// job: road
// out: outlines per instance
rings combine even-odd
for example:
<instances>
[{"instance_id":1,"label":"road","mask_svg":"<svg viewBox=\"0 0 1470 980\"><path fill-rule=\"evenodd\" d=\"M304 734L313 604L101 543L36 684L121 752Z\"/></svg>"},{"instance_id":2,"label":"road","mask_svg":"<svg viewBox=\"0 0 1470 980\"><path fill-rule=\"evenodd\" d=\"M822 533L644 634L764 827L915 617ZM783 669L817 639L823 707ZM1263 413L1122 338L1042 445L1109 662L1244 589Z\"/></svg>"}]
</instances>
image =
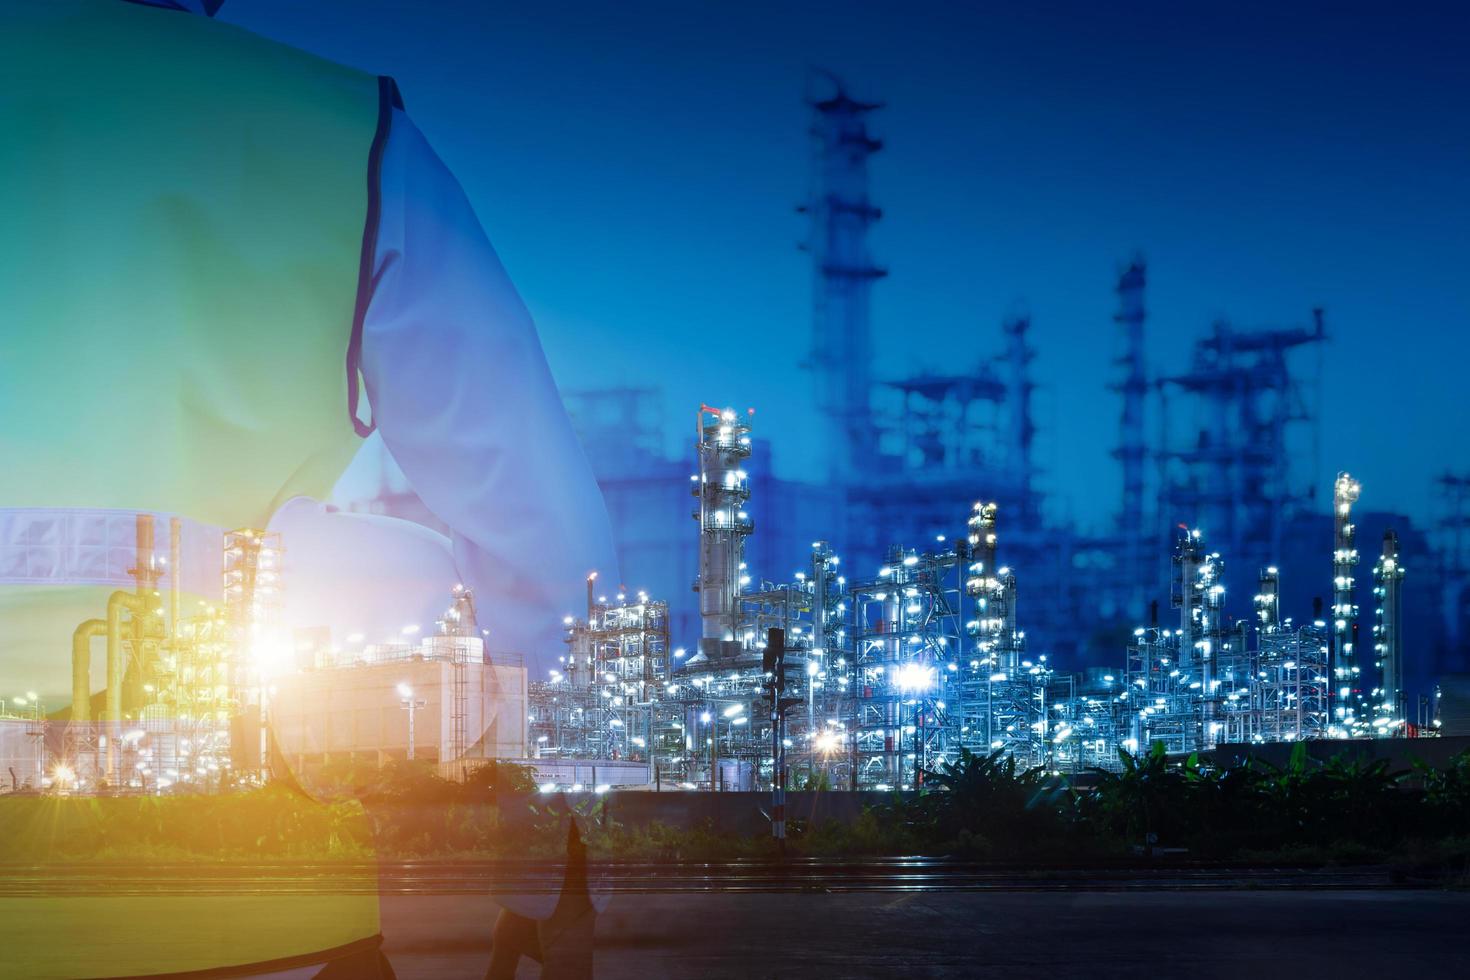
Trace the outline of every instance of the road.
<instances>
[{"instance_id":1,"label":"road","mask_svg":"<svg viewBox=\"0 0 1470 980\"><path fill-rule=\"evenodd\" d=\"M998 869L922 859L877 859L857 862L617 864L593 871L608 902L597 923L597 978L856 977L1154 977L1307 977L1463 977L1464 922L1470 921L1470 892L1406 887L1380 868L1330 870L1162 868L1119 871ZM380 866L303 865L191 868L94 866L0 867L0 896L239 895L379 894L385 948L401 980L479 979L488 963L490 930L498 910L489 887L552 896L560 877L532 863L404 862ZM519 975L535 978L538 969L527 963Z\"/></svg>"},{"instance_id":2,"label":"road","mask_svg":"<svg viewBox=\"0 0 1470 980\"><path fill-rule=\"evenodd\" d=\"M1464 924L1470 916L1470 894L1403 890L1193 890L1102 891L966 891L799 893L616 893L596 925L595 976L602 980L646 980L650 978L940 978L1130 978L1407 977L1464 977ZM488 934L496 908L488 897L389 895L382 900L387 951L401 980L479 979L489 959ZM523 964L519 977L537 977L535 965Z\"/></svg>"}]
</instances>

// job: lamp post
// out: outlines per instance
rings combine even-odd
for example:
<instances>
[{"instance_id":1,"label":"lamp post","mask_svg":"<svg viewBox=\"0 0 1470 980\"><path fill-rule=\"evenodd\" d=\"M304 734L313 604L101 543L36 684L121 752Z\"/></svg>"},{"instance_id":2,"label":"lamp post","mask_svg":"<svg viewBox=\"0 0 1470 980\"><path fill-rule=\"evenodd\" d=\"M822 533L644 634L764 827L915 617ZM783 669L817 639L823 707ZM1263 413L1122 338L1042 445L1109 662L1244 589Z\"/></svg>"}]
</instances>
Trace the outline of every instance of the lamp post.
<instances>
[{"instance_id":1,"label":"lamp post","mask_svg":"<svg viewBox=\"0 0 1470 980\"><path fill-rule=\"evenodd\" d=\"M412 687L405 683L399 683L397 687L397 692L400 698L400 704L408 713L407 759L411 761L415 759L415 714L417 710L426 706L426 699L415 699Z\"/></svg>"}]
</instances>

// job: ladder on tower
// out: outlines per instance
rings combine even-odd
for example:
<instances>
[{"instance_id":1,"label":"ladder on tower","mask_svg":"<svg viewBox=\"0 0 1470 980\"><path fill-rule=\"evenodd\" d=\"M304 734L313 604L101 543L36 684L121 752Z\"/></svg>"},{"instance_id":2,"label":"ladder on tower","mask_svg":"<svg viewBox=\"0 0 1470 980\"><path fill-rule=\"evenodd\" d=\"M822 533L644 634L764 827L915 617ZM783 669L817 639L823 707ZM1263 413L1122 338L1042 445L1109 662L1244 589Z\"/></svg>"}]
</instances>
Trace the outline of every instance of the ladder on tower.
<instances>
[{"instance_id":1,"label":"ladder on tower","mask_svg":"<svg viewBox=\"0 0 1470 980\"><path fill-rule=\"evenodd\" d=\"M452 644L452 699L451 722L451 743L452 761L462 764L467 748L468 680L469 642L462 639Z\"/></svg>"}]
</instances>

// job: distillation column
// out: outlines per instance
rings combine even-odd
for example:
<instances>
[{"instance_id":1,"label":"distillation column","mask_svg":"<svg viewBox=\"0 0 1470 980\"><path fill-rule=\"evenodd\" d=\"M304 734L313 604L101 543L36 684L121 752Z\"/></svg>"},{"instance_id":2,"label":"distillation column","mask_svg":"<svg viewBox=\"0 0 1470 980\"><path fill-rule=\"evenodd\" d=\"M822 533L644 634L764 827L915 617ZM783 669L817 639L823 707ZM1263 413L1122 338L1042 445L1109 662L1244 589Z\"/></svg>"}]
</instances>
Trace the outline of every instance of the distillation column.
<instances>
[{"instance_id":1,"label":"distillation column","mask_svg":"<svg viewBox=\"0 0 1470 980\"><path fill-rule=\"evenodd\" d=\"M1381 556L1374 569L1376 612L1374 628L1375 653L1381 680L1378 703L1378 716L1374 724L1382 734L1394 734L1396 727L1404 721L1401 616L1402 610L1401 587L1404 571L1400 561L1397 533L1391 529L1384 534Z\"/></svg>"},{"instance_id":2,"label":"distillation column","mask_svg":"<svg viewBox=\"0 0 1470 980\"><path fill-rule=\"evenodd\" d=\"M1203 539L1200 530L1189 530L1181 527L1172 561L1175 569L1172 593L1172 605L1181 612L1178 636L1178 654L1181 668L1196 668L1197 664L1201 602L1198 582L1205 559Z\"/></svg>"},{"instance_id":3,"label":"distillation column","mask_svg":"<svg viewBox=\"0 0 1470 980\"><path fill-rule=\"evenodd\" d=\"M1274 633L1280 625L1280 581L1278 567L1272 566L1260 570L1258 590L1255 600L1258 627L1263 634Z\"/></svg>"},{"instance_id":4,"label":"distillation column","mask_svg":"<svg viewBox=\"0 0 1470 980\"><path fill-rule=\"evenodd\" d=\"M1201 744L1212 747L1217 731L1215 661L1223 646L1224 628L1224 586L1221 581L1224 564L1217 553L1206 553L1203 537L1199 530L1181 529L1173 560L1176 571L1173 587L1172 604L1180 610L1178 653L1180 669L1198 677L1201 710L1200 723Z\"/></svg>"},{"instance_id":5,"label":"distillation column","mask_svg":"<svg viewBox=\"0 0 1470 980\"><path fill-rule=\"evenodd\" d=\"M1225 587L1222 583L1225 564L1218 554L1211 553L1200 568L1199 584L1201 592L1199 659L1203 705L1202 725L1203 745L1208 748L1213 747L1223 726L1219 718L1220 697L1218 691L1220 681L1216 678L1222 671L1218 662L1225 651Z\"/></svg>"},{"instance_id":6,"label":"distillation column","mask_svg":"<svg viewBox=\"0 0 1470 980\"><path fill-rule=\"evenodd\" d=\"M1294 716L1290 731L1293 738L1302 728L1300 691L1287 691L1286 684L1294 674L1299 675L1301 665L1295 658L1287 659L1282 656L1282 633L1280 611L1280 576L1278 567L1271 566L1260 569L1254 603L1256 618L1256 657L1251 681L1251 709L1256 718L1246 736L1256 735L1270 741L1283 741L1285 727L1282 723L1289 714Z\"/></svg>"},{"instance_id":7,"label":"distillation column","mask_svg":"<svg viewBox=\"0 0 1470 980\"><path fill-rule=\"evenodd\" d=\"M1344 471L1336 479L1334 489L1333 615L1331 661L1332 692L1334 705L1333 720L1341 735L1351 735L1363 722L1357 710L1360 693L1360 671L1354 647L1358 609L1354 599L1354 570L1359 561L1355 541L1356 529L1351 516L1352 505L1360 498L1361 485Z\"/></svg>"},{"instance_id":8,"label":"distillation column","mask_svg":"<svg viewBox=\"0 0 1470 980\"><path fill-rule=\"evenodd\" d=\"M695 515L700 528L699 576L694 588L699 592L702 629L699 649L710 661L738 656L742 646L736 632L739 622L739 599L745 574L744 543L754 526L745 507L749 497L748 476L742 465L751 453L750 426L731 409L716 410L702 405L698 417L697 449L699 468L693 492L699 502Z\"/></svg>"},{"instance_id":9,"label":"distillation column","mask_svg":"<svg viewBox=\"0 0 1470 980\"><path fill-rule=\"evenodd\" d=\"M880 106L849 99L838 81L832 97L813 101L814 178L811 196L802 209L811 219L809 236L803 248L810 252L814 266L813 346L806 364L813 372L817 410L832 428L823 441L825 470L833 481L843 485L876 450L871 400L873 354L869 311L871 284L886 273L873 262L867 247L867 230L882 215L868 197L868 160L883 144L867 134L866 115Z\"/></svg>"},{"instance_id":10,"label":"distillation column","mask_svg":"<svg viewBox=\"0 0 1470 980\"><path fill-rule=\"evenodd\" d=\"M996 567L997 541L996 529L998 505L976 502L968 524L968 541L972 558L966 581L967 592L975 601L977 610L976 629L979 648L991 673L1012 670L1014 665L1000 662L1000 652L1008 616L1005 600L1005 591Z\"/></svg>"},{"instance_id":11,"label":"distillation column","mask_svg":"<svg viewBox=\"0 0 1470 980\"><path fill-rule=\"evenodd\" d=\"M1033 420L1031 397L1036 385L1030 381L1029 366L1035 355L1035 350L1026 342L1031 323L1029 315L1006 319L1003 328L1006 337L1005 378L1007 417L1007 450L1012 470L1020 479L1023 494L1015 503L1020 506L1023 519L1034 518L1035 503L1032 499L1032 450L1036 429Z\"/></svg>"}]
</instances>

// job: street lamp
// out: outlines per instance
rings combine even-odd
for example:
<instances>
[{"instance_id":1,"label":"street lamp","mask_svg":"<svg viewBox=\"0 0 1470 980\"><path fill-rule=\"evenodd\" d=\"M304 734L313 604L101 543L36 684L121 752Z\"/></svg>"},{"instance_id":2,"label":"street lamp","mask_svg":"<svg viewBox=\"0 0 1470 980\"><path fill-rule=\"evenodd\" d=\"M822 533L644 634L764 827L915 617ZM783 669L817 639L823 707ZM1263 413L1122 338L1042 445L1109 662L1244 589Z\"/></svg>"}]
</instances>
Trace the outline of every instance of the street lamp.
<instances>
[{"instance_id":1,"label":"street lamp","mask_svg":"<svg viewBox=\"0 0 1470 980\"><path fill-rule=\"evenodd\" d=\"M408 712L407 760L415 760L415 711L426 706L426 699L415 699L412 687L405 683L398 683L397 688L401 707Z\"/></svg>"}]
</instances>

